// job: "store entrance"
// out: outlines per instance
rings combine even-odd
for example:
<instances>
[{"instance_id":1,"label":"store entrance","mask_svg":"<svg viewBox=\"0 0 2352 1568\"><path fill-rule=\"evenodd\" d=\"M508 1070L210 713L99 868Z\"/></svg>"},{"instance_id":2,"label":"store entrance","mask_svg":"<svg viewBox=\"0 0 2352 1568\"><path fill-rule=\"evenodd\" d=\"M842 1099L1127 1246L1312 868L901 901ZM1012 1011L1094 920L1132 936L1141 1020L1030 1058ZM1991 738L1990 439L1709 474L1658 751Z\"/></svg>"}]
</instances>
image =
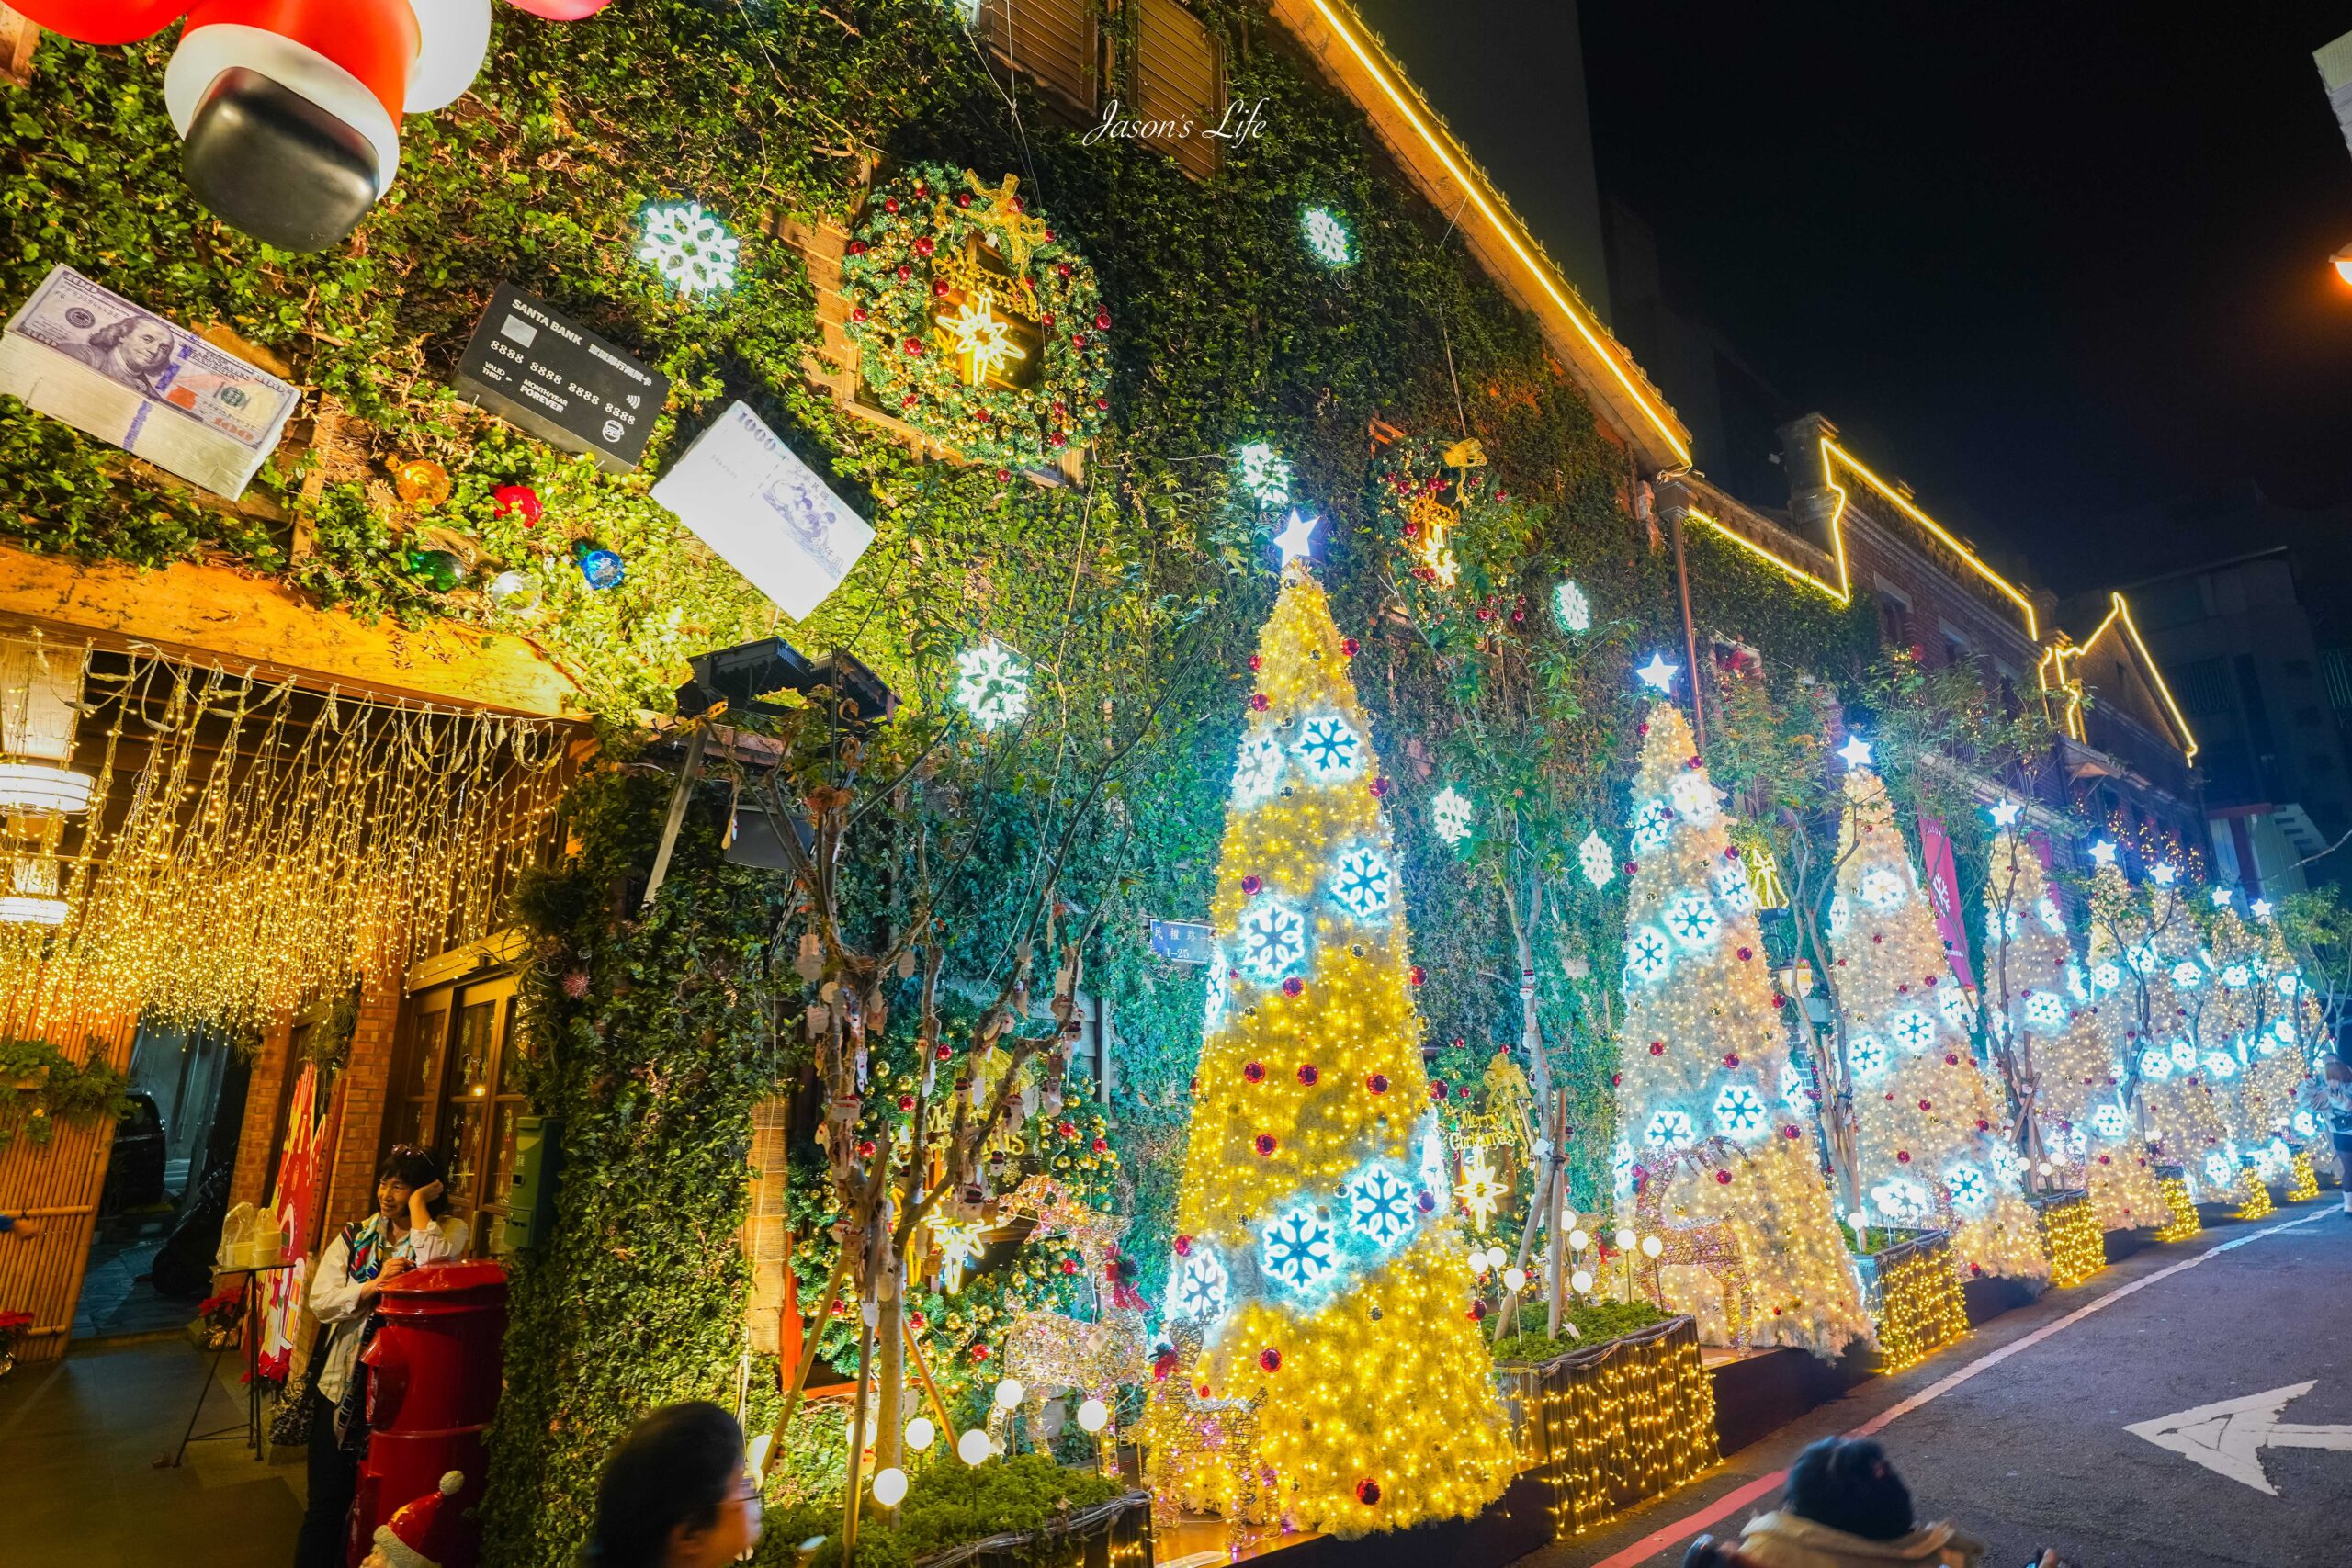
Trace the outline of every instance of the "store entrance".
<instances>
[{"instance_id":1,"label":"store entrance","mask_svg":"<svg viewBox=\"0 0 2352 1568\"><path fill-rule=\"evenodd\" d=\"M403 1142L434 1150L444 1162L452 1213L469 1224L470 1252L481 1256L494 1249L513 1173L518 1119L528 1111L522 1090L517 981L507 972L422 988L407 998L393 1064L391 1102L378 1158Z\"/></svg>"}]
</instances>

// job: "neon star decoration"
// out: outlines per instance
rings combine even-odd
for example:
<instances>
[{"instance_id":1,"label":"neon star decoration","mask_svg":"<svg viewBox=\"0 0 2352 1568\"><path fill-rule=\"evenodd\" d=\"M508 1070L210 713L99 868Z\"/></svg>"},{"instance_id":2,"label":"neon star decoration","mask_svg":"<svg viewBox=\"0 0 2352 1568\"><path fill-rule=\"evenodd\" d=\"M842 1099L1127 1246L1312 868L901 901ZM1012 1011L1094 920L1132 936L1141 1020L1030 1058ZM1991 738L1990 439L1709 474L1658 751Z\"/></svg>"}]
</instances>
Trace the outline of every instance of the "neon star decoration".
<instances>
[{"instance_id":1,"label":"neon star decoration","mask_svg":"<svg viewBox=\"0 0 2352 1568\"><path fill-rule=\"evenodd\" d=\"M1350 1204L1351 1227L1383 1248L1392 1247L1412 1231L1417 1213L1413 1190L1385 1165L1374 1164L1346 1184L1343 1190Z\"/></svg>"},{"instance_id":2,"label":"neon star decoration","mask_svg":"<svg viewBox=\"0 0 2352 1568\"><path fill-rule=\"evenodd\" d=\"M1238 448L1238 479L1241 487L1261 505L1274 507L1286 505L1290 500L1294 473L1292 465L1265 442L1251 442Z\"/></svg>"},{"instance_id":3,"label":"neon star decoration","mask_svg":"<svg viewBox=\"0 0 2352 1568\"><path fill-rule=\"evenodd\" d=\"M644 210L637 257L650 265L664 281L687 297L722 292L735 280L740 243L715 214L707 212L697 201L650 205Z\"/></svg>"},{"instance_id":4,"label":"neon star decoration","mask_svg":"<svg viewBox=\"0 0 2352 1568\"><path fill-rule=\"evenodd\" d=\"M2149 868L2150 878L2159 886L2170 887L2177 878L2179 873L2177 868L2168 863L2160 863Z\"/></svg>"},{"instance_id":5,"label":"neon star decoration","mask_svg":"<svg viewBox=\"0 0 2352 1568\"><path fill-rule=\"evenodd\" d=\"M1669 693L1680 668L1678 664L1665 659L1662 653L1654 652L1651 660L1635 671L1638 680L1645 686L1662 694Z\"/></svg>"},{"instance_id":6,"label":"neon star decoration","mask_svg":"<svg viewBox=\"0 0 2352 1568\"><path fill-rule=\"evenodd\" d=\"M2231 907L2233 901L2233 891L2224 887L2216 887L2211 890L2211 900L2213 908L2223 908Z\"/></svg>"},{"instance_id":7,"label":"neon star decoration","mask_svg":"<svg viewBox=\"0 0 2352 1568\"><path fill-rule=\"evenodd\" d=\"M2095 864L2099 867L2112 867L2116 863L2117 848L2111 841L2102 840L2091 844L2088 852Z\"/></svg>"},{"instance_id":8,"label":"neon star decoration","mask_svg":"<svg viewBox=\"0 0 2352 1568\"><path fill-rule=\"evenodd\" d=\"M1295 1291L1307 1292L1326 1278L1336 1266L1335 1236L1330 1226L1311 1209L1302 1207L1279 1216L1262 1231L1261 1260L1268 1274Z\"/></svg>"},{"instance_id":9,"label":"neon star decoration","mask_svg":"<svg viewBox=\"0 0 2352 1568\"><path fill-rule=\"evenodd\" d=\"M1303 518L1297 510L1293 509L1284 526L1272 541L1280 555L1282 567L1286 569L1295 562L1312 558L1312 536L1321 522L1319 515Z\"/></svg>"},{"instance_id":10,"label":"neon star decoration","mask_svg":"<svg viewBox=\"0 0 2352 1568\"><path fill-rule=\"evenodd\" d=\"M1322 783L1341 782L1355 775L1363 763L1363 747L1359 736L1344 717L1333 713L1310 716L1303 722L1296 752L1316 780Z\"/></svg>"},{"instance_id":11,"label":"neon star decoration","mask_svg":"<svg viewBox=\"0 0 2352 1568\"><path fill-rule=\"evenodd\" d=\"M1306 208L1302 214L1302 230L1309 253L1325 266L1336 269L1351 265L1355 258L1352 238L1343 221L1329 209L1317 206Z\"/></svg>"},{"instance_id":12,"label":"neon star decoration","mask_svg":"<svg viewBox=\"0 0 2352 1568\"><path fill-rule=\"evenodd\" d=\"M1394 897L1394 869L1377 849L1368 845L1358 845L1340 855L1331 882L1330 895L1334 902L1357 921L1367 923L1385 921L1392 911Z\"/></svg>"},{"instance_id":13,"label":"neon star decoration","mask_svg":"<svg viewBox=\"0 0 2352 1568\"><path fill-rule=\"evenodd\" d=\"M1470 800L1449 785L1441 789L1430 804L1430 819L1433 831L1448 845L1458 845L1469 837L1475 818L1475 809Z\"/></svg>"},{"instance_id":14,"label":"neon star decoration","mask_svg":"<svg viewBox=\"0 0 2352 1568\"><path fill-rule=\"evenodd\" d=\"M1279 788L1286 762L1283 748L1272 736L1262 733L1248 738L1240 746L1232 787L1232 799L1235 807L1247 811L1273 797Z\"/></svg>"},{"instance_id":15,"label":"neon star decoration","mask_svg":"<svg viewBox=\"0 0 2352 1568\"><path fill-rule=\"evenodd\" d=\"M1645 1130L1645 1142L1653 1149L1672 1150L1686 1147L1694 1143L1697 1136L1695 1123L1688 1112L1669 1108L1655 1111Z\"/></svg>"},{"instance_id":16,"label":"neon star decoration","mask_svg":"<svg viewBox=\"0 0 2352 1568\"><path fill-rule=\"evenodd\" d=\"M1616 874L1616 859L1613 850L1595 830L1588 833L1577 851L1581 872L1588 882L1596 889L1605 887Z\"/></svg>"},{"instance_id":17,"label":"neon star decoration","mask_svg":"<svg viewBox=\"0 0 2352 1568\"><path fill-rule=\"evenodd\" d=\"M1735 1082L1727 1085L1720 1091L1712 1107L1712 1114L1717 1125L1727 1134L1744 1139L1761 1132L1765 1126L1768 1111L1762 1100L1747 1085Z\"/></svg>"},{"instance_id":18,"label":"neon star decoration","mask_svg":"<svg viewBox=\"0 0 2352 1568\"><path fill-rule=\"evenodd\" d=\"M1564 630L1579 634L1589 631L1591 625L1591 607L1585 591L1573 580L1565 580L1554 590L1553 605L1555 616Z\"/></svg>"},{"instance_id":19,"label":"neon star decoration","mask_svg":"<svg viewBox=\"0 0 2352 1568\"><path fill-rule=\"evenodd\" d=\"M1846 743L1838 749L1838 754L1849 769L1873 767L1872 746L1858 735L1850 735Z\"/></svg>"},{"instance_id":20,"label":"neon star decoration","mask_svg":"<svg viewBox=\"0 0 2352 1568\"><path fill-rule=\"evenodd\" d=\"M1472 1149L1464 1156L1461 1167L1461 1178L1455 1188L1455 1195L1476 1229L1484 1229L1491 1221L1510 1190L1491 1167L1487 1149L1482 1145Z\"/></svg>"},{"instance_id":21,"label":"neon star decoration","mask_svg":"<svg viewBox=\"0 0 2352 1568\"><path fill-rule=\"evenodd\" d=\"M2022 810L2021 804L2006 798L1986 808L1993 823L1997 828L2007 829L2014 825Z\"/></svg>"},{"instance_id":22,"label":"neon star decoration","mask_svg":"<svg viewBox=\"0 0 2352 1568\"><path fill-rule=\"evenodd\" d=\"M1001 375L1014 363L1028 356L1012 338L1011 322L993 314L994 299L990 290L979 289L951 313L941 313L933 318L948 341L949 352L963 360L967 385L976 388L985 385L990 378Z\"/></svg>"},{"instance_id":23,"label":"neon star decoration","mask_svg":"<svg viewBox=\"0 0 2352 1568\"><path fill-rule=\"evenodd\" d=\"M1261 897L1245 910L1237 925L1237 936L1242 950L1238 965L1246 976L1262 985L1274 985L1299 968L1305 961L1306 927L1304 916L1288 903L1271 896Z\"/></svg>"},{"instance_id":24,"label":"neon star decoration","mask_svg":"<svg viewBox=\"0 0 2352 1568\"><path fill-rule=\"evenodd\" d=\"M944 1220L934 1217L927 1221L939 1258L941 1286L944 1293L953 1294L959 1291L968 1265L983 1250L982 1227L978 1221Z\"/></svg>"},{"instance_id":25,"label":"neon star decoration","mask_svg":"<svg viewBox=\"0 0 2352 1568\"><path fill-rule=\"evenodd\" d=\"M2260 920L2267 922L2271 918L2273 906L2267 899L2257 899L2252 901L2249 906L2250 911Z\"/></svg>"},{"instance_id":26,"label":"neon star decoration","mask_svg":"<svg viewBox=\"0 0 2352 1568\"><path fill-rule=\"evenodd\" d=\"M1017 723L1026 713L1029 700L1027 671L1017 656L993 638L988 638L958 654L959 673L955 694L956 702L983 730L991 731L1006 724Z\"/></svg>"}]
</instances>

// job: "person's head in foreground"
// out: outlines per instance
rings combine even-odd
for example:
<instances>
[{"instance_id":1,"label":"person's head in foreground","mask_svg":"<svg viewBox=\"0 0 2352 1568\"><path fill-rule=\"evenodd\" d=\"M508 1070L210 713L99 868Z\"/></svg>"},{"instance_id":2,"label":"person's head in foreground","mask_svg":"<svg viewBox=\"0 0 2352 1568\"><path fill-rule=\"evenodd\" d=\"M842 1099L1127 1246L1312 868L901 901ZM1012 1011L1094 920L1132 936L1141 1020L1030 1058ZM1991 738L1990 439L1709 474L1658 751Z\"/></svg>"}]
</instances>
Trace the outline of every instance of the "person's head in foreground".
<instances>
[{"instance_id":1,"label":"person's head in foreground","mask_svg":"<svg viewBox=\"0 0 2352 1568\"><path fill-rule=\"evenodd\" d=\"M1725 1568L1850 1568L1881 1563L1934 1564L1941 1568L1975 1568L1984 1549L1982 1543L1961 1534L1948 1522L1915 1528L1911 1495L1881 1446L1873 1441L1831 1438L1811 1444L1789 1465L1781 1507L1749 1521L1735 1553L1714 1559ZM1710 1542L1720 1552L1729 1548Z\"/></svg>"},{"instance_id":2,"label":"person's head in foreground","mask_svg":"<svg viewBox=\"0 0 2352 1568\"><path fill-rule=\"evenodd\" d=\"M744 1434L731 1415L712 1403L694 1402L660 1408L639 1420L606 1461L598 1485L596 1516L586 1559L595 1568L716 1568L746 1553L761 1537L762 1512L757 1483L746 1468Z\"/></svg>"}]
</instances>

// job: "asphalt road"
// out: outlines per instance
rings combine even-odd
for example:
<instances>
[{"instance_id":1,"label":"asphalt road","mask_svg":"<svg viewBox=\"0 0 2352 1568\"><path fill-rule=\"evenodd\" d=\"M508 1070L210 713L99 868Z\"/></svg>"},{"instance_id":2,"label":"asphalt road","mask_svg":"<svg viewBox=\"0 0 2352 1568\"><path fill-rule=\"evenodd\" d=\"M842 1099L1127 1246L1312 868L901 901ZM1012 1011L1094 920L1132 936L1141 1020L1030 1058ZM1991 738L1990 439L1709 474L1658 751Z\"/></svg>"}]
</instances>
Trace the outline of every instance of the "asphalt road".
<instances>
[{"instance_id":1,"label":"asphalt road","mask_svg":"<svg viewBox=\"0 0 2352 1568\"><path fill-rule=\"evenodd\" d=\"M1911 1485L1920 1520L1950 1517L1992 1545L1985 1568L2018 1568L2048 1545L2082 1568L2336 1568L2352 1563L2352 1222L2333 1192L2256 1223L2216 1226L2187 1245L2145 1247L2079 1288L2052 1292L1976 1329L1966 1341L1895 1377L1875 1379L1736 1455L1702 1483L1654 1503L1618 1526L1522 1559L1522 1568L1616 1568L1679 1563L1687 1541L1702 1529L1736 1539L1743 1522L1778 1502L1780 1469L1809 1441L1843 1432L1877 1437Z\"/></svg>"}]
</instances>

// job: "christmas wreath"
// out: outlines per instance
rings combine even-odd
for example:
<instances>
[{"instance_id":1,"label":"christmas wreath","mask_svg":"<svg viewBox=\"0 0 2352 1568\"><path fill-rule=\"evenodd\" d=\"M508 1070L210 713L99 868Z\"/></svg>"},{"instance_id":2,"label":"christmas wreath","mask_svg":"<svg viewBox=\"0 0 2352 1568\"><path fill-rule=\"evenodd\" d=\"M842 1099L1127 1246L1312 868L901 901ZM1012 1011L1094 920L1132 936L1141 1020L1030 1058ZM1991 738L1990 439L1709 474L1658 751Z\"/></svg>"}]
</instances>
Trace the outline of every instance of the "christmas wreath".
<instances>
[{"instance_id":1,"label":"christmas wreath","mask_svg":"<svg viewBox=\"0 0 2352 1568\"><path fill-rule=\"evenodd\" d=\"M1498 487L1481 444L1473 438L1408 437L1385 448L1374 464L1372 482L1385 525L1398 555L1392 583L1401 604L1429 636L1461 634L1476 642L1502 626L1524 623L1529 611L1516 581L1535 536L1537 511Z\"/></svg>"},{"instance_id":2,"label":"christmas wreath","mask_svg":"<svg viewBox=\"0 0 2352 1568\"><path fill-rule=\"evenodd\" d=\"M842 264L843 289L865 388L882 409L969 459L1014 468L1046 467L1094 436L1108 407L1110 321L1091 266L1018 197L1015 175L992 188L968 171L925 164L873 190L854 227Z\"/></svg>"}]
</instances>

